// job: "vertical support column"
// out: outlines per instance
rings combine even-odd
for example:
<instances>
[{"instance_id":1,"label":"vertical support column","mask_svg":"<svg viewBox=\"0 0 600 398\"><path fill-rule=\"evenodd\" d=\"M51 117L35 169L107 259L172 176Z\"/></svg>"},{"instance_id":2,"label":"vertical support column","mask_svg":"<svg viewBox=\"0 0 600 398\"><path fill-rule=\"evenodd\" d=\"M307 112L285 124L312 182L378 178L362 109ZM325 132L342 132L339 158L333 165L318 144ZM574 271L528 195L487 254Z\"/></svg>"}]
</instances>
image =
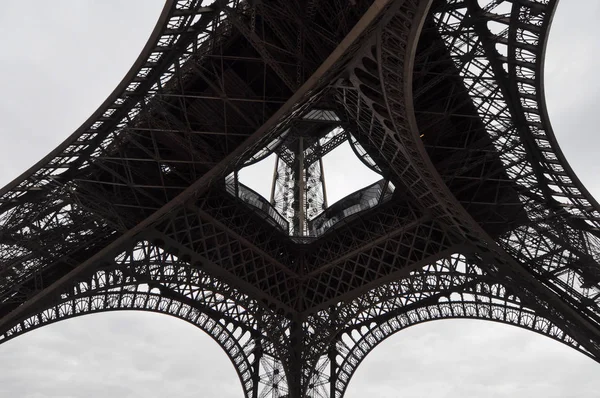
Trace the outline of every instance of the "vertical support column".
<instances>
[{"instance_id":1,"label":"vertical support column","mask_svg":"<svg viewBox=\"0 0 600 398\"><path fill-rule=\"evenodd\" d=\"M324 169L323 164L322 157L320 157L319 160L319 164L321 172L320 178L322 187L323 197L323 209L326 209L328 206L327 199L326 186Z\"/></svg>"},{"instance_id":2,"label":"vertical support column","mask_svg":"<svg viewBox=\"0 0 600 398\"><path fill-rule=\"evenodd\" d=\"M306 208L305 187L304 151L304 138L299 136L296 158L296 170L295 193L294 197L295 211L294 234L300 236L305 235Z\"/></svg>"},{"instance_id":3,"label":"vertical support column","mask_svg":"<svg viewBox=\"0 0 600 398\"><path fill-rule=\"evenodd\" d=\"M304 388L302 381L303 355L303 337L302 322L298 319L294 319L290 324L290 345L288 354L287 365L288 393L290 398L303 398L303 392Z\"/></svg>"},{"instance_id":4,"label":"vertical support column","mask_svg":"<svg viewBox=\"0 0 600 398\"><path fill-rule=\"evenodd\" d=\"M259 398L260 370L260 361L262 357L262 346L260 340L257 340L256 343L253 354L254 354L254 361L252 365L252 393L251 398Z\"/></svg>"},{"instance_id":5,"label":"vertical support column","mask_svg":"<svg viewBox=\"0 0 600 398\"><path fill-rule=\"evenodd\" d=\"M337 365L336 361L337 351L337 337L331 340L327 354L329 361L329 398L336 398ZM337 320L337 310L336 306L330 306L330 321L332 329L336 328Z\"/></svg>"},{"instance_id":6,"label":"vertical support column","mask_svg":"<svg viewBox=\"0 0 600 398\"><path fill-rule=\"evenodd\" d=\"M276 158L275 167L271 197L271 204L286 220L289 224L289 228L288 233L292 233L295 229L294 223L296 219L295 212L295 204L294 206L296 188L295 175L295 162L296 164L295 153L292 157L293 163L289 164L286 159L278 154Z\"/></svg>"},{"instance_id":7,"label":"vertical support column","mask_svg":"<svg viewBox=\"0 0 600 398\"><path fill-rule=\"evenodd\" d=\"M235 196L238 197L239 197L239 177L237 168L234 172L234 184Z\"/></svg>"},{"instance_id":8,"label":"vertical support column","mask_svg":"<svg viewBox=\"0 0 600 398\"><path fill-rule=\"evenodd\" d=\"M329 398L336 398L336 385L337 377L336 373L337 369L336 356L337 354L336 343L337 342L333 341L329 348L328 355L330 369L329 370Z\"/></svg>"},{"instance_id":9,"label":"vertical support column","mask_svg":"<svg viewBox=\"0 0 600 398\"><path fill-rule=\"evenodd\" d=\"M274 168L272 184L270 202L274 207L275 205L275 198L276 186L278 178L278 170L280 159L278 155L276 155L275 163Z\"/></svg>"}]
</instances>

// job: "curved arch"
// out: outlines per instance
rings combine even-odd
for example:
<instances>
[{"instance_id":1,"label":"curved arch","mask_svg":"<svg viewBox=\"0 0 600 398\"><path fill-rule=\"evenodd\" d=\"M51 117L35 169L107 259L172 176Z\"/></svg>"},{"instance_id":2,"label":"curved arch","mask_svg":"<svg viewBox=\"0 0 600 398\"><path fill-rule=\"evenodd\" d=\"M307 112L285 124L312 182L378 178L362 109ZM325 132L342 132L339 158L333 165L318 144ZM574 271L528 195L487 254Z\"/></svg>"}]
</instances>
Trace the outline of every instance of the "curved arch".
<instances>
[{"instance_id":1,"label":"curved arch","mask_svg":"<svg viewBox=\"0 0 600 398\"><path fill-rule=\"evenodd\" d=\"M382 172L378 165L374 161L352 134L348 134L348 138L347 140L351 148L355 155L364 165L377 174L381 174Z\"/></svg>"},{"instance_id":2,"label":"curved arch","mask_svg":"<svg viewBox=\"0 0 600 398\"><path fill-rule=\"evenodd\" d=\"M168 314L195 325L213 338L227 354L236 369L246 396L250 396L256 384L257 363L261 355L260 345L265 343L262 334L258 333L257 321L259 308L256 302L228 285L220 281L146 240L140 240L128 250L119 254L106 266L76 283L52 302L45 304L45 308L37 309L33 315L21 320L0 336L0 343L49 324L87 314L123 310L137 310Z\"/></svg>"},{"instance_id":3,"label":"curved arch","mask_svg":"<svg viewBox=\"0 0 600 398\"><path fill-rule=\"evenodd\" d=\"M434 11L434 18L441 34L462 77L468 77L473 83L467 87L470 95L489 105L491 110L480 111L479 115L496 147L509 178L521 186L526 193L522 199L530 223L541 229L552 208L546 203L537 203L538 196L544 197L544 174L532 165L530 158L535 155L529 145L523 144L528 138L525 130L538 122L534 118L526 119L534 112L525 112L520 98L515 98L507 84L523 84L512 77L506 84L504 68L522 66L526 60L514 56L509 63L490 44L507 39L513 51L516 47L525 54L531 44L522 41L532 38L522 31L518 41L516 30L537 31L539 39L540 26L546 21L544 11L547 2L532 2L526 3L510 2L512 6L510 15L494 14L494 7L501 7L510 3L489 1L484 9L474 1L456 0ZM488 271L518 283L522 294L548 317L564 319L560 322L590 350L598 353L598 347L594 342L599 335L597 307L588 303L592 297L591 293L586 291L581 292L575 282L565 283L558 274L557 268L566 268L572 273L580 273L572 257L589 262L591 255L586 251L588 243L584 243L584 251L575 249L576 244L562 242L562 249L576 253L561 259L562 263L548 265L527 250L527 237L541 237L540 229L524 236L514 231L496 241L477 223L453 195L441 196L441 204L451 213L451 221L476 248L489 264ZM413 125L412 132L417 133L414 111L412 107L412 78L406 80L406 105L409 124ZM493 36L482 23L489 20L500 21L510 26ZM473 68L469 65L475 59L480 59L482 63ZM425 154L424 161L433 169L430 158ZM481 50L465 53L465 48L478 48ZM418 147L419 153L425 153L423 142ZM405 70L406 76L411 76L412 66ZM522 118L531 124L523 128ZM457 43L470 43L462 49ZM581 316L581 307L585 308L585 316ZM551 305L540 305L543 300ZM436 172L436 180L442 177ZM441 190L446 191L448 187L444 185ZM516 109L524 110L520 114ZM506 38L509 33L514 36Z\"/></svg>"},{"instance_id":4,"label":"curved arch","mask_svg":"<svg viewBox=\"0 0 600 398\"><path fill-rule=\"evenodd\" d=\"M11 191L25 181L30 178L51 160L64 151L71 145L83 134L93 127L94 123L116 105L120 105L121 101L125 101L126 92L128 87L140 73L145 64L148 62L162 36L166 23L175 9L176 0L167 0L156 23L149 38L138 57L124 77L114 90L90 117L73 133L47 155L34 164L34 165L0 189L0 197Z\"/></svg>"},{"instance_id":5,"label":"curved arch","mask_svg":"<svg viewBox=\"0 0 600 398\"><path fill-rule=\"evenodd\" d=\"M350 80L356 93L345 89L340 99L347 112L365 125L364 129L369 131L369 138L376 141L383 157L387 157L397 177L412 189L412 193L419 198L421 206L431 209L436 221L452 229L459 239L463 238L473 244L473 253L484 266L487 273L510 286L531 309L524 309L526 315L534 314L541 319L550 320L562 328L560 338L565 338L583 352L598 357L598 346L594 343L599 332L593 320L588 321L589 310L582 317L580 297L556 293L562 289L561 281L549 280L547 273L534 269L536 258L532 259L532 267L528 266L527 258L522 259L519 250L526 252L527 240L520 248L505 242L497 242L478 224L451 192L432 162L419 138L412 100L412 76L417 37L420 28L417 24L407 27L401 13L399 18L391 17L388 23L380 28L379 35L367 45L362 57L350 65ZM469 43L469 49L476 45L471 37L473 33L471 23L457 23L457 16L449 16L448 46L459 53L454 55L461 66L468 70L469 54L462 54L463 49L453 42ZM461 8L473 7L474 2L457 0L447 3L447 9L453 12ZM499 89L496 96L486 96L484 90L479 95L486 101L503 100ZM513 162L516 155L522 155L521 150L515 155L508 148L499 148ZM509 115L503 115L502 121L511 121L511 133L520 134ZM496 76L487 70L486 81L501 80L502 71ZM521 176L521 170L515 175L529 183L532 176ZM551 335L556 334L557 326L553 325L545 333ZM489 117L498 124L497 115L491 114L481 118ZM517 15L503 20L518 22ZM349 358L347 362L357 364L357 359ZM508 113L508 106L497 108ZM463 10L463 19L468 19L467 11ZM534 7L537 3L529 1L528 6ZM473 303L475 309L484 304ZM410 35L405 34L407 30L413 30ZM505 311L515 311L507 306ZM498 130L498 137L505 140L502 136ZM518 169L522 164L516 163Z\"/></svg>"},{"instance_id":6,"label":"curved arch","mask_svg":"<svg viewBox=\"0 0 600 398\"><path fill-rule=\"evenodd\" d=\"M508 59L512 61L507 63L511 92L516 99L516 106L523 115L526 144L533 146L537 160L537 168L541 169L544 178L537 182L545 188L545 202L549 208L544 212L556 217L561 221L553 223L552 228L560 231L554 235L581 235L567 249L578 259L570 264L569 279L576 280L567 284L555 277L554 284L569 295L585 303L590 317L600 323L600 268L598 260L600 251L600 235L597 230L600 225L600 205L575 174L560 147L552 128L547 109L544 87L544 74L545 56L551 26L558 0L551 0L542 4L526 5L514 3L512 9L512 18L518 18L521 24L511 23L509 34ZM509 238L506 245L511 243Z\"/></svg>"},{"instance_id":7,"label":"curved arch","mask_svg":"<svg viewBox=\"0 0 600 398\"><path fill-rule=\"evenodd\" d=\"M335 341L335 362L336 366L335 397L342 397L354 373L365 357L379 344L393 334L414 325L434 320L459 318L488 320L515 326L549 337L579 351L596 361L600 362L596 357L558 325L530 308L498 279L489 275L472 259L459 254L454 254L420 270L413 271L409 276L376 288L343 307L338 308L337 320L345 325L339 332Z\"/></svg>"},{"instance_id":8,"label":"curved arch","mask_svg":"<svg viewBox=\"0 0 600 398\"><path fill-rule=\"evenodd\" d=\"M146 105L174 77L177 63L187 61L191 55L188 50L203 40L215 38L215 29L205 29L219 12L202 6L203 0L167 0L148 41L132 67L117 87L97 110L72 134L42 159L0 190L0 226L3 230L2 247L0 254L4 261L0 271L1 296L6 300L19 285L31 283L33 276L32 267L45 257L45 270L60 262L70 253L90 244L89 232L94 231L94 237L99 241L112 235L117 231L123 232L127 229L113 207L104 203L94 210L80 195L85 190L73 189L76 172L83 170L112 142ZM14 236L32 229L25 224L35 224L39 218L53 218L52 228L61 228L79 239L61 239L58 233L47 239L40 236L48 234L49 227L42 227L34 233L26 233L29 240L43 242L43 244L24 248L14 245ZM48 239L59 241L46 243Z\"/></svg>"},{"instance_id":9,"label":"curved arch","mask_svg":"<svg viewBox=\"0 0 600 398\"><path fill-rule=\"evenodd\" d=\"M47 325L61 321L95 313L134 310L164 314L177 318L195 326L212 338L223 350L233 365L240 380L245 396L250 397L253 385L252 372L255 353L255 341L248 332L243 331L238 327L233 326L222 319L217 321L209 314L180 301L155 293L135 291L134 293L123 293L119 291L107 293L89 294L62 301L23 321L5 334L0 342L3 343L13 338Z\"/></svg>"},{"instance_id":10,"label":"curved arch","mask_svg":"<svg viewBox=\"0 0 600 398\"><path fill-rule=\"evenodd\" d=\"M449 319L473 319L491 321L514 326L540 334L573 348L591 358L597 360L594 356L580 346L564 332L545 318L539 316L533 311L524 308L510 307L498 304L489 303L484 305L476 301L455 301L414 308L400 315L381 323L374 323L360 330L355 329L346 333L337 344L337 351L344 354L344 356L338 356L338 370L335 387L336 397L342 397L358 367L370 352L385 340L400 331L415 325L436 320Z\"/></svg>"},{"instance_id":11,"label":"curved arch","mask_svg":"<svg viewBox=\"0 0 600 398\"><path fill-rule=\"evenodd\" d=\"M567 348L563 345L516 327L474 319L457 318L423 322L390 336L373 350L361 364L351 380L343 396L356 398L369 395L392 397L399 396L416 398L423 396L474 397L490 395L497 397L556 396L585 395L600 388L600 381L596 380L598 365L586 357Z\"/></svg>"},{"instance_id":12,"label":"curved arch","mask_svg":"<svg viewBox=\"0 0 600 398\"><path fill-rule=\"evenodd\" d=\"M535 78L536 92L536 98L539 105L538 109L542 120L542 124L545 128L545 132L552 148L562 167L571 181L594 209L592 213L594 217L590 217L589 221L599 225L597 220L600 216L600 204L587 189L573 170L559 145L551 124L547 108L544 82L545 78L545 64L547 45L548 45L549 33L559 0L550 0L547 5L539 46L540 48L539 53L535 60L536 80ZM574 203L582 211L589 209L579 203ZM564 180L554 179L556 183L567 184ZM570 199L574 201L575 192L569 192L573 195Z\"/></svg>"},{"instance_id":13,"label":"curved arch","mask_svg":"<svg viewBox=\"0 0 600 398\"><path fill-rule=\"evenodd\" d=\"M108 396L187 396L195 391L207 396L245 397L235 370L223 349L201 330L177 318L161 313L133 310L118 310L104 313L80 316L53 324L23 335L0 346L4 367L0 377L3 395L13 395L16 390L23 396Z\"/></svg>"},{"instance_id":14,"label":"curved arch","mask_svg":"<svg viewBox=\"0 0 600 398\"><path fill-rule=\"evenodd\" d=\"M353 90L342 90L341 102L349 114L365 114L358 121L368 127L368 135L379 147L382 156L387 158L398 180L410 187L412 195L419 198L421 206L428 209L437 222L451 229L456 238L468 240L496 262L506 264L506 273L512 273L519 277L529 277L515 262L513 258L489 236L458 201L435 168L419 138L412 96L412 79L418 38L429 11L430 1L417 3L409 0L389 13L389 17L376 36L365 47L362 57L357 59L349 66Z\"/></svg>"}]
</instances>

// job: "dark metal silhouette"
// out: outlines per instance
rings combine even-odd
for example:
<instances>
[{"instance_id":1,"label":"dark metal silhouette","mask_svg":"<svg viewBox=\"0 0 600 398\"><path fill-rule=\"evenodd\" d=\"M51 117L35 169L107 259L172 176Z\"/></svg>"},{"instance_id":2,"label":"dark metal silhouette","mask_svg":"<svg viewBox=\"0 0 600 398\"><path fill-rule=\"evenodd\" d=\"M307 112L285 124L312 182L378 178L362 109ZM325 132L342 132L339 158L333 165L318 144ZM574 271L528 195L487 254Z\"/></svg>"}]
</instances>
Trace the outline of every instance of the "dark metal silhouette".
<instances>
[{"instance_id":1,"label":"dark metal silhouette","mask_svg":"<svg viewBox=\"0 0 600 398\"><path fill-rule=\"evenodd\" d=\"M571 171L552 133L544 101L543 55L556 0L320 0L218 0L207 6L196 0L168 1L151 38L126 78L87 122L54 151L0 191L0 338L4 341L50 323L80 315L111 310L135 309L167 313L196 325L221 345L235 366L247 397L342 397L357 366L377 344L400 329L429 320L449 318L489 319L529 329L564 343L598 361L600 357L599 206ZM328 207L319 159L342 140L350 140L358 157L384 177L381 182ZM263 198L238 182L237 170L275 151L280 165L272 198ZM293 182L276 185L287 169Z\"/></svg>"}]
</instances>

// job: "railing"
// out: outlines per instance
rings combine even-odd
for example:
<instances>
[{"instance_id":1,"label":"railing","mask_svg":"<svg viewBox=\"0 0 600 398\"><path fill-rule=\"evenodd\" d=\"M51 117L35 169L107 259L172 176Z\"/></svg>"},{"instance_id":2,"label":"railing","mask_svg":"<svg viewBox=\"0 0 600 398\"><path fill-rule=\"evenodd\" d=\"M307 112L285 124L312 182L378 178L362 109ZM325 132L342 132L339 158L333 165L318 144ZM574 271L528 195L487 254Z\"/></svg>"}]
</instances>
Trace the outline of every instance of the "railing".
<instances>
[{"instance_id":1,"label":"railing","mask_svg":"<svg viewBox=\"0 0 600 398\"><path fill-rule=\"evenodd\" d=\"M323 234L337 223L352 215L374 207L386 201L391 197L394 190L394 185L383 179L359 191L352 193L331 206L318 216L309 222L308 228L310 236L317 237Z\"/></svg>"},{"instance_id":2,"label":"railing","mask_svg":"<svg viewBox=\"0 0 600 398\"><path fill-rule=\"evenodd\" d=\"M233 175L229 175L226 179L226 188L227 192L239 198L246 203L252 206L260 216L273 225L283 230L286 234L289 233L289 222L282 216L277 211L271 204L271 203L256 192L238 181L237 184L237 195L236 192L235 178Z\"/></svg>"},{"instance_id":3,"label":"railing","mask_svg":"<svg viewBox=\"0 0 600 398\"><path fill-rule=\"evenodd\" d=\"M387 201L391 198L395 188L391 182L383 179L375 183L349 195L334 204L312 220L308 221L308 234L301 236L292 236L293 240L299 243L310 243L316 238L322 235L339 222L355 214L372 208ZM289 223L275 208L269 201L253 190L238 181L236 186L235 176L231 173L226 179L226 191L233 196L237 197L252 207L265 220L289 234Z\"/></svg>"}]
</instances>

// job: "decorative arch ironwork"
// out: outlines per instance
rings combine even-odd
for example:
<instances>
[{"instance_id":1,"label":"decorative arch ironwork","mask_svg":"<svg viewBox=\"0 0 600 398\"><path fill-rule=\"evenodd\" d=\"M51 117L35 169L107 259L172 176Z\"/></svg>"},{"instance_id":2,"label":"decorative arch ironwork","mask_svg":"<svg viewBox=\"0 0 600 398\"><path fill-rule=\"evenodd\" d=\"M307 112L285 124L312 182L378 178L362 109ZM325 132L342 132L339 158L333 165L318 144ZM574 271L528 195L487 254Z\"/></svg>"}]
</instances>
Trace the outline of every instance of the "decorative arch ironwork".
<instances>
[{"instance_id":1,"label":"decorative arch ironwork","mask_svg":"<svg viewBox=\"0 0 600 398\"><path fill-rule=\"evenodd\" d=\"M151 39L125 80L91 119L48 156L0 192L0 342L49 323L87 313L132 308L171 314L201 327L219 343L235 365L246 396L341 397L357 365L380 342L400 329L429 320L461 317L493 320L529 329L563 342L598 361L600 357L600 209L571 171L553 137L543 101L543 54L555 1L551 0L357 0L351 8L344 1L298 3L285 1L260 2L218 1L206 7L199 1L168 1ZM373 220L356 216L315 242L289 240L257 213L228 197L217 183L284 132L295 117L310 112L324 102L332 105L352 136L397 188L391 202L371 212ZM431 118L443 134L446 121L466 109L475 123L467 130L478 140L448 144L441 160L421 115L439 104L418 108L440 81L447 85L448 108ZM235 43L253 56L226 53L224 43ZM264 80L243 79L255 62ZM445 68L434 70L427 57L435 56ZM432 46L419 50L419 39L431 38ZM186 91L188 83L204 91Z\"/></svg>"},{"instance_id":2,"label":"decorative arch ironwork","mask_svg":"<svg viewBox=\"0 0 600 398\"><path fill-rule=\"evenodd\" d=\"M233 364L246 396L254 396L253 391L258 389L257 376L262 355L260 346L264 336L256 330L259 323L256 302L208 275L198 268L165 251L148 240L140 240L129 250L118 255L111 261L106 261L102 268L76 284L68 291L56 298L50 306L40 309L1 335L0 344L28 332L56 322L84 315L112 311L136 310L166 314L190 323L205 332L220 346Z\"/></svg>"},{"instance_id":3,"label":"decorative arch ironwork","mask_svg":"<svg viewBox=\"0 0 600 398\"><path fill-rule=\"evenodd\" d=\"M410 276L377 288L351 303L338 308L337 312L341 325L348 319L348 323L340 327L335 340L335 354L330 359L335 362L335 385L332 397L339 398L343 396L355 371L369 353L383 341L394 334L411 326L430 321L448 319L472 319L492 321L522 328L550 338L566 345L597 361L597 357L587 350L551 320L540 315L526 305L497 279L486 275L483 269L460 254L455 254L414 272Z\"/></svg>"}]
</instances>

